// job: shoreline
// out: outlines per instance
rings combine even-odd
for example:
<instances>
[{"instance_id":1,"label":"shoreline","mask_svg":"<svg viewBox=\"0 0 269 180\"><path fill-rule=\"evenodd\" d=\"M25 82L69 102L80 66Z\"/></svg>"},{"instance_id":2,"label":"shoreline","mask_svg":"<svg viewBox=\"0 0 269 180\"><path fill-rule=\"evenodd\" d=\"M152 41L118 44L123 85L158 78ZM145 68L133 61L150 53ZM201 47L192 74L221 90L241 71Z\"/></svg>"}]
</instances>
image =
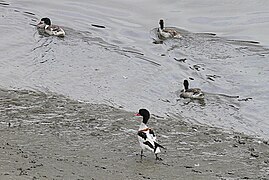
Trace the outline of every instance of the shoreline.
<instances>
[{"instance_id":1,"label":"shoreline","mask_svg":"<svg viewBox=\"0 0 269 180\"><path fill-rule=\"evenodd\" d=\"M235 132L230 132L217 128L191 124L178 119L152 117L149 122L149 126L153 128L157 135L159 142L168 149L159 154L163 161L155 161L154 155L150 152L145 152L146 157L141 161L139 156L140 150L136 135L139 124L132 112L128 112L104 105L89 104L71 100L62 96L28 91L2 91L2 104L0 109L4 113L1 119L0 134L1 140L0 149L0 179L121 179L240 179L269 179L269 149L268 141ZM12 117L11 127L5 122Z\"/></svg>"}]
</instances>

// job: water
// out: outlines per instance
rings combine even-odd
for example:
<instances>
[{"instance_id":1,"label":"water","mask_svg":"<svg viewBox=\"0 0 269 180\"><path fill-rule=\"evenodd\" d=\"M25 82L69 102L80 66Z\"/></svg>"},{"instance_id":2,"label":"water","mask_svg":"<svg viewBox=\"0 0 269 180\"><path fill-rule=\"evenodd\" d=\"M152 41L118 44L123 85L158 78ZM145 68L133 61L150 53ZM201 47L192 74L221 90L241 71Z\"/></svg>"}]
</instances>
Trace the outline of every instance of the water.
<instances>
[{"instance_id":1,"label":"water","mask_svg":"<svg viewBox=\"0 0 269 180\"><path fill-rule=\"evenodd\" d=\"M0 65L0 86L4 89L26 89L45 92L53 92L79 100L92 103L105 104L131 111L136 111L142 107L148 108L151 112L159 116L177 118L181 118L187 121L221 127L256 135L267 138L269 134L268 109L268 77L269 73L268 64L268 48L267 31L269 23L268 1L233 1L228 2L202 1L169 1L169 3L162 1L91 1L81 1L77 2L69 1L0 1L1 22ZM68 35L64 39L39 35L33 24L37 24L40 18L45 16L50 17L55 24L62 25ZM156 27L160 18L164 18L166 25L178 27L183 36L183 40L169 40L159 44L154 43ZM206 98L204 102L184 100L178 97L178 91L182 89L182 81L187 78L192 79L190 83L192 87L201 87L206 93ZM99 29L92 24L105 26ZM260 42L261 46L254 42Z\"/></svg>"}]
</instances>

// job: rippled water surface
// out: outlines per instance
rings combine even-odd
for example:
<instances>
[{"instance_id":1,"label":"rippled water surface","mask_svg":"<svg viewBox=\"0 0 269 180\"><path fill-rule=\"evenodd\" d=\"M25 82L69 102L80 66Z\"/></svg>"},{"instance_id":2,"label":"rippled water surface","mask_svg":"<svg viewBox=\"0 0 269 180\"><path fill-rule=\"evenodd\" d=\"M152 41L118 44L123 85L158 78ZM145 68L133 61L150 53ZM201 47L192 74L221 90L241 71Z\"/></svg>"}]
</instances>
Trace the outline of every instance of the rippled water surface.
<instances>
[{"instance_id":1,"label":"rippled water surface","mask_svg":"<svg viewBox=\"0 0 269 180\"><path fill-rule=\"evenodd\" d=\"M145 107L158 116L178 118L182 118L186 121L211 125L240 131L265 137L269 135L268 90L269 79L268 48L269 42L267 36L269 21L269 1L230 1L220 2L208 0L204 1L131 1L71 1L67 0L51 1L19 1L0 1L1 23L0 31L1 35L0 44L0 86L5 89L28 89L45 92L53 92L91 103L101 103L131 111L137 111L140 107ZM67 35L64 39L60 38L43 36L39 34L34 26L44 16L52 18L52 23L60 25L66 30ZM160 17L164 19L167 26L177 27L184 37L179 40L169 40L162 42L156 42L156 29ZM178 94L182 87L183 80L189 78L192 87L200 87L206 92L206 99L202 102L180 99ZM94 25L104 26L104 29Z\"/></svg>"}]
</instances>

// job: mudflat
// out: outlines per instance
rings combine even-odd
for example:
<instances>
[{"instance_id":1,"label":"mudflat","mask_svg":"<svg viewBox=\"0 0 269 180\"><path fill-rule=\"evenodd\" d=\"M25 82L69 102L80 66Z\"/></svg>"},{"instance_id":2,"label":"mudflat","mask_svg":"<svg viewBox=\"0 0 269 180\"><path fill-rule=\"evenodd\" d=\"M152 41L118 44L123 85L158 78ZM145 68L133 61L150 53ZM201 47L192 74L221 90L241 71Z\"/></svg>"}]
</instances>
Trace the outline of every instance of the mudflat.
<instances>
[{"instance_id":1,"label":"mudflat","mask_svg":"<svg viewBox=\"0 0 269 180\"><path fill-rule=\"evenodd\" d=\"M134 112L129 112L104 105L91 104L72 100L58 94L37 92L22 90L6 90L0 89L1 100L0 109L1 113L0 126L0 179L269 179L269 148L268 141L239 133L216 128L188 123L179 118L164 118L153 114L148 125L153 128L157 135L159 142L167 148L159 155L163 160L157 162L151 152L145 152L146 157L141 160L139 155L140 151L136 134L141 119L133 116Z\"/></svg>"}]
</instances>

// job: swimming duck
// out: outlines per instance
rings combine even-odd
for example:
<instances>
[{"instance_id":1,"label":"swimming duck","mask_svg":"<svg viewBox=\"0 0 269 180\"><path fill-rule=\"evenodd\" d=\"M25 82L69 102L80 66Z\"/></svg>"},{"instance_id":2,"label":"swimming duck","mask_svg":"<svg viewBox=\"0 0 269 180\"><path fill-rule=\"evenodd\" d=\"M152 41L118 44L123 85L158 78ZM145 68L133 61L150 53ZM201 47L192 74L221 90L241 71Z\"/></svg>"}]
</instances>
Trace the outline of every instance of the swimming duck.
<instances>
[{"instance_id":1,"label":"swimming duck","mask_svg":"<svg viewBox=\"0 0 269 180\"><path fill-rule=\"evenodd\" d=\"M175 29L171 28L164 28L164 22L162 18L159 22L160 28L159 26L157 34L160 39L173 38L178 38L182 37Z\"/></svg>"},{"instance_id":2,"label":"swimming duck","mask_svg":"<svg viewBox=\"0 0 269 180\"><path fill-rule=\"evenodd\" d=\"M134 115L137 116L141 116L143 117L142 121L138 130L138 138L141 149L141 158L142 160L143 152L146 148L147 149L155 153L156 160L160 160L162 159L158 157L157 154L160 153L160 148L164 148L164 147L156 142L156 137L152 129L148 128L147 123L150 117L150 114L148 110L144 109L140 109L139 111L140 112Z\"/></svg>"},{"instance_id":3,"label":"swimming duck","mask_svg":"<svg viewBox=\"0 0 269 180\"><path fill-rule=\"evenodd\" d=\"M52 25L51 22L52 21L48 18L42 18L38 24L37 25L38 28L40 28L44 29L45 33L50 34L48 35L53 35L61 37L64 37L65 35L65 33L63 29L56 25Z\"/></svg>"},{"instance_id":4,"label":"swimming duck","mask_svg":"<svg viewBox=\"0 0 269 180\"><path fill-rule=\"evenodd\" d=\"M200 90L202 89L196 88L190 88L189 90L189 82L186 80L184 80L183 85L184 85L184 89L181 92L180 97L185 98L199 99L203 99L204 97L204 93Z\"/></svg>"}]
</instances>

